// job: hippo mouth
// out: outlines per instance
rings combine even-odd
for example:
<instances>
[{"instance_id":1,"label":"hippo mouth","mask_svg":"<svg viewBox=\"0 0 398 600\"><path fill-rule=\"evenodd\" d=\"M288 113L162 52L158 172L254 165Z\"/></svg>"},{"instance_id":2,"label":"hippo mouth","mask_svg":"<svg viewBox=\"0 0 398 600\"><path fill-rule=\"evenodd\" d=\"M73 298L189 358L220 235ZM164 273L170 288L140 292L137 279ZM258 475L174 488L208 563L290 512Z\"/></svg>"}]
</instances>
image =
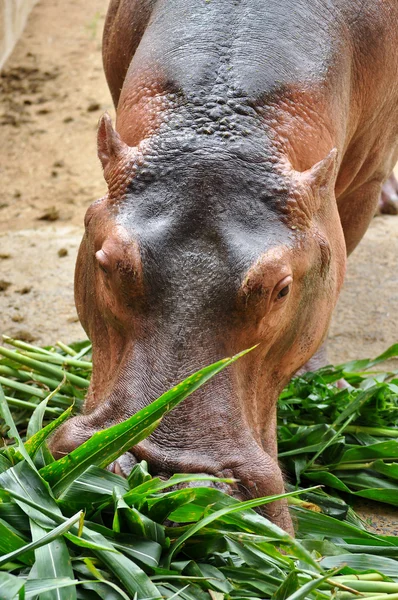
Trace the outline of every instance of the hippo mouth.
<instances>
[{"instance_id":1,"label":"hippo mouth","mask_svg":"<svg viewBox=\"0 0 398 600\"><path fill-rule=\"evenodd\" d=\"M214 481L208 480L209 473L196 473L200 476L203 476L203 480L196 480L185 484L181 483L171 487L171 491L182 489L188 487L203 487L201 486L211 487L239 500L246 500L245 491L248 492L240 481L234 478L233 472L229 469L224 469L225 470L216 474L220 481ZM127 479L134 467L139 462L134 453L134 448L132 450L123 454L116 460L111 463L107 468L110 472ZM157 476L162 480L167 481L171 475L161 471ZM142 455L142 450L136 453Z\"/></svg>"},{"instance_id":2,"label":"hippo mouth","mask_svg":"<svg viewBox=\"0 0 398 600\"><path fill-rule=\"evenodd\" d=\"M166 480L176 473L194 473L230 480L217 482L202 481L199 485L213 487L239 500L245 500L282 494L285 490L282 474L271 446L268 451L254 439L249 428L238 424L239 433L220 427L214 421L208 424L206 436L197 437L191 436L185 413L178 407L166 415L159 426L150 436L133 447L108 466L109 470L124 477L128 477L135 465L144 460L148 463L151 474ZM97 410L92 413L74 417L63 424L57 431L49 444L56 460L72 451L98 431L103 430L104 422L109 424L111 416ZM286 501L279 500L268 504L259 512L290 533L294 533ZM187 400L192 400L198 392L194 392ZM186 410L190 403L180 405ZM180 426L184 418L186 427ZM274 425L271 419L270 426Z\"/></svg>"},{"instance_id":3,"label":"hippo mouth","mask_svg":"<svg viewBox=\"0 0 398 600\"><path fill-rule=\"evenodd\" d=\"M198 473L199 476L203 476L203 480L197 480L186 483L177 484L169 488L170 492L185 488L206 487L210 487L222 492L237 499L242 501L246 499L248 491L240 481L235 479L232 470L226 469L216 475L220 481L213 481L208 479L210 473ZM138 462L133 449L121 456L107 467L108 470L125 478L129 476L134 467ZM159 473L158 476L161 480L167 481L171 475L164 473Z\"/></svg>"},{"instance_id":4,"label":"hippo mouth","mask_svg":"<svg viewBox=\"0 0 398 600\"><path fill-rule=\"evenodd\" d=\"M244 480L236 478L236 471L228 468L216 473L200 472L194 474L204 479L196 479L192 481L181 483L168 487L168 491L172 492L184 489L205 487L210 488L229 496L237 501L241 502L252 499L261 495L257 483L245 477ZM288 514L286 503L282 501L255 507L256 512L278 524L284 529L293 534L293 529L289 513ZM142 449L138 452L135 448L130 451L122 455L115 461L108 466L108 470L125 478L129 476L135 465L139 462L134 453L138 454L142 458L143 454ZM173 473L159 472L155 475L161 480L168 481ZM175 526L174 522L166 520L165 524L171 527ZM210 476L219 478L215 481L208 478ZM249 467L246 471L250 472Z\"/></svg>"}]
</instances>

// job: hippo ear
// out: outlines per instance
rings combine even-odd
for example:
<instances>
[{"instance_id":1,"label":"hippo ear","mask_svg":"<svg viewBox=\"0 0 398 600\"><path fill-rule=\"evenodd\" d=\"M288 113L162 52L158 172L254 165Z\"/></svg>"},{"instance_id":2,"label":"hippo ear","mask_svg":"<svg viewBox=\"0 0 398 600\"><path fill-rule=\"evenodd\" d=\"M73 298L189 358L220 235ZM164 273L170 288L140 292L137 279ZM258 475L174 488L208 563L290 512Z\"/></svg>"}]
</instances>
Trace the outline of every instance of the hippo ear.
<instances>
[{"instance_id":1,"label":"hippo ear","mask_svg":"<svg viewBox=\"0 0 398 600\"><path fill-rule=\"evenodd\" d=\"M333 191L335 184L337 175L338 157L338 152L336 148L333 148L326 157L314 165L309 169L301 173L300 176L301 181L315 191L318 192L322 190L327 191Z\"/></svg>"},{"instance_id":2,"label":"hippo ear","mask_svg":"<svg viewBox=\"0 0 398 600\"><path fill-rule=\"evenodd\" d=\"M333 148L326 157L304 172L295 172L295 177L298 184L298 189L304 191L304 195L300 194L298 195L306 199L302 207L309 221L318 212L327 197L333 198L338 168L338 153L336 148Z\"/></svg>"},{"instance_id":3,"label":"hippo ear","mask_svg":"<svg viewBox=\"0 0 398 600\"><path fill-rule=\"evenodd\" d=\"M105 173L111 162L112 162L121 158L128 148L127 144L122 141L118 133L114 130L111 119L108 113L105 113L100 120L98 129L97 138L98 156L102 164Z\"/></svg>"}]
</instances>

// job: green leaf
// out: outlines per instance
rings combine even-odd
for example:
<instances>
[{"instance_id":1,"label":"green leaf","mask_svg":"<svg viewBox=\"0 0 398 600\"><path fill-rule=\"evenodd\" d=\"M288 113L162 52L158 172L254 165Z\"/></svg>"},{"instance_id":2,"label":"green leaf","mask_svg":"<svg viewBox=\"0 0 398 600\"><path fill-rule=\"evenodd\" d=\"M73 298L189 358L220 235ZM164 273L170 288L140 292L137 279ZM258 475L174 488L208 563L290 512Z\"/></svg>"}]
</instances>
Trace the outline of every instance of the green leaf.
<instances>
[{"instance_id":1,"label":"green leaf","mask_svg":"<svg viewBox=\"0 0 398 600\"><path fill-rule=\"evenodd\" d=\"M334 474L327 471L309 471L305 473L305 478L317 483L322 484L328 485L328 486L343 492L350 493L351 490Z\"/></svg>"},{"instance_id":2,"label":"green leaf","mask_svg":"<svg viewBox=\"0 0 398 600\"><path fill-rule=\"evenodd\" d=\"M337 556L345 553L345 551L336 544L324 539L306 539L301 542L305 548L311 552L319 555L319 557L330 556ZM373 539L371 544L375 543ZM361 548L366 547L365 545ZM351 550L351 544L350 547Z\"/></svg>"},{"instance_id":3,"label":"green leaf","mask_svg":"<svg viewBox=\"0 0 398 600\"><path fill-rule=\"evenodd\" d=\"M381 474L391 479L398 480L398 462L393 463L389 464L384 463L383 460L376 460L372 465L372 469Z\"/></svg>"},{"instance_id":4,"label":"green leaf","mask_svg":"<svg viewBox=\"0 0 398 600\"><path fill-rule=\"evenodd\" d=\"M67 598L76 598L75 586L80 583L78 580L71 578L42 578L38 579L28 579L25 585L25 596L26 600L40 597L40 600L44 600L48 598L60 599Z\"/></svg>"},{"instance_id":5,"label":"green leaf","mask_svg":"<svg viewBox=\"0 0 398 600\"><path fill-rule=\"evenodd\" d=\"M37 406L33 412L29 420L26 437L27 440L43 428L43 420L49 399L49 396L45 397Z\"/></svg>"},{"instance_id":6,"label":"green leaf","mask_svg":"<svg viewBox=\"0 0 398 600\"><path fill-rule=\"evenodd\" d=\"M203 577L204 579L203 587L209 588L214 591L214 590L219 592L228 593L232 591L233 587L222 572L222 571L212 565L204 563L195 563L194 561L190 561L183 571L184 575L196 574Z\"/></svg>"},{"instance_id":7,"label":"green leaf","mask_svg":"<svg viewBox=\"0 0 398 600\"><path fill-rule=\"evenodd\" d=\"M115 487L118 487L127 492L128 490L128 482L122 477L109 471L91 465L85 472L78 476L64 492L60 496L61 504L67 506L78 505L83 508L84 507L88 509L95 503L101 502L105 498L109 496L111 498Z\"/></svg>"},{"instance_id":8,"label":"green leaf","mask_svg":"<svg viewBox=\"0 0 398 600\"><path fill-rule=\"evenodd\" d=\"M35 434L38 435L43 425L43 418L45 413L47 409L47 404L61 389L65 382L65 376L57 387L40 403L33 413L29 421L27 432L27 439L32 438ZM62 420L51 423L47 426L47 435L49 435L58 425L62 423ZM33 458L35 453L32 449L32 454L29 455ZM66 415L65 418L66 419L68 415ZM38 447L40 447L40 443ZM27 450L29 452L28 447Z\"/></svg>"},{"instance_id":9,"label":"green leaf","mask_svg":"<svg viewBox=\"0 0 398 600\"><path fill-rule=\"evenodd\" d=\"M299 582L296 571L292 570L273 595L271 600L285 600L295 592L299 587Z\"/></svg>"},{"instance_id":10,"label":"green leaf","mask_svg":"<svg viewBox=\"0 0 398 600\"><path fill-rule=\"evenodd\" d=\"M32 539L34 543L40 544L35 550L35 572L40 580L47 578L59 579L68 578L73 581L73 571L70 556L65 541L60 534L55 537L58 538L43 545L43 538L47 541L48 535L44 529L33 520L31 518L31 525ZM76 591L75 586L67 586L69 587L40 592L41 600L76 600ZM70 526L79 519L80 515L76 515L68 526Z\"/></svg>"},{"instance_id":11,"label":"green leaf","mask_svg":"<svg viewBox=\"0 0 398 600\"><path fill-rule=\"evenodd\" d=\"M151 567L157 567L162 553L162 548L160 544L151 540L141 539L127 533L123 534L116 534L112 541L114 547L121 552L130 556L141 564Z\"/></svg>"},{"instance_id":12,"label":"green leaf","mask_svg":"<svg viewBox=\"0 0 398 600\"><path fill-rule=\"evenodd\" d=\"M103 553L95 550L96 555L104 558L104 563L113 573L125 587L128 593L132 595L138 592L138 598L158 598L160 595L155 585L150 580L143 570L131 560L127 557L120 553L115 554L110 552ZM98 539L99 544L106 542L105 538L101 536L90 534L90 538L95 541Z\"/></svg>"},{"instance_id":13,"label":"green leaf","mask_svg":"<svg viewBox=\"0 0 398 600\"><path fill-rule=\"evenodd\" d=\"M349 373L355 371L362 371L372 367L391 358L398 356L398 344L393 344L384 352L374 359L366 359L351 361L338 366L335 368L340 368Z\"/></svg>"},{"instance_id":14,"label":"green leaf","mask_svg":"<svg viewBox=\"0 0 398 600\"><path fill-rule=\"evenodd\" d=\"M49 487L31 467L26 461L19 463L14 467L5 472L0 475L0 488L4 490L18 494L20 499L16 500L21 509L31 518L44 527L52 528L54 523L53 518L62 516L60 510L52 496ZM44 516L43 510L46 510L52 517ZM26 500L31 500L32 506L26 503Z\"/></svg>"},{"instance_id":15,"label":"green leaf","mask_svg":"<svg viewBox=\"0 0 398 600\"><path fill-rule=\"evenodd\" d=\"M15 600L16 596L23 587L25 583L25 579L20 578L10 574L6 573L0 571L0 596L1 600Z\"/></svg>"},{"instance_id":16,"label":"green leaf","mask_svg":"<svg viewBox=\"0 0 398 600\"><path fill-rule=\"evenodd\" d=\"M20 549L25 547L28 542L27 538L24 536L22 537L18 531L7 522L0 518L0 565L10 560L9 556L15 551L19 551ZM34 561L33 554L25 549L19 557L19 560L25 564L32 565ZM4 555L8 556L8 560L3 561Z\"/></svg>"},{"instance_id":17,"label":"green leaf","mask_svg":"<svg viewBox=\"0 0 398 600\"><path fill-rule=\"evenodd\" d=\"M324 568L328 569L336 567L342 567L346 565L357 571L378 571L389 577L397 577L398 568L398 561L385 557L380 557L368 554L340 554L342 555L328 557L324 558L321 563Z\"/></svg>"},{"instance_id":18,"label":"green leaf","mask_svg":"<svg viewBox=\"0 0 398 600\"><path fill-rule=\"evenodd\" d=\"M129 596L113 582L109 581L110 575L108 572L101 571L99 568L95 567L92 560L88 558L84 558L84 563L79 561L74 561L74 570L87 578L94 576L98 581L84 582L83 587L88 590L95 590L99 597L105 600L120 600L121 598L124 600L130 600ZM97 600L97 595L94 599Z\"/></svg>"},{"instance_id":19,"label":"green leaf","mask_svg":"<svg viewBox=\"0 0 398 600\"><path fill-rule=\"evenodd\" d=\"M346 522L342 522L323 514L296 507L292 507L294 518L298 526L298 533L300 537L308 534L330 537L354 538L381 541L383 539L376 535L360 529Z\"/></svg>"},{"instance_id":20,"label":"green leaf","mask_svg":"<svg viewBox=\"0 0 398 600\"><path fill-rule=\"evenodd\" d=\"M332 575L330 574L318 578L308 582L295 591L290 595L288 596L286 600L301 600L306 599L307 595L319 588L322 583Z\"/></svg>"},{"instance_id":21,"label":"green leaf","mask_svg":"<svg viewBox=\"0 0 398 600\"><path fill-rule=\"evenodd\" d=\"M59 507L51 497L45 484L35 472L30 469L26 462L22 462L0 476L0 486L6 489L11 489L14 495L18 494L21 499L16 500L22 509L36 522L45 527L53 528L52 518L59 523L59 519L63 523L67 520L61 515ZM122 583L128 592L133 594L137 591L140 598L159 597L157 589L151 582L146 574L132 561L120 553L114 553L112 543L99 534L85 526L83 530L83 538L102 546L108 546L111 551L94 551L95 555L99 557Z\"/></svg>"},{"instance_id":22,"label":"green leaf","mask_svg":"<svg viewBox=\"0 0 398 600\"><path fill-rule=\"evenodd\" d=\"M163 497L156 500L154 504L151 504L148 516L153 520L159 523L163 523L169 516L172 513L182 506L194 502L197 496L194 488L184 488L186 489L177 490L163 495Z\"/></svg>"},{"instance_id":23,"label":"green leaf","mask_svg":"<svg viewBox=\"0 0 398 600\"><path fill-rule=\"evenodd\" d=\"M149 424L151 419L144 419L131 426L132 416L129 420L94 434L91 438L64 457L40 469L40 474L50 485L55 496L59 496L90 466L105 467L131 448L150 435L158 427L159 421Z\"/></svg>"},{"instance_id":24,"label":"green leaf","mask_svg":"<svg viewBox=\"0 0 398 600\"><path fill-rule=\"evenodd\" d=\"M55 429L56 429L70 416L74 408L73 405L67 409L57 418L52 421L45 427L35 432L25 443L25 448L26 450L32 458L34 457L42 445ZM47 400L45 400L38 406L38 410ZM31 432L34 428L32 425Z\"/></svg>"},{"instance_id":25,"label":"green leaf","mask_svg":"<svg viewBox=\"0 0 398 600\"><path fill-rule=\"evenodd\" d=\"M22 532L26 532L30 533L29 520L24 512L13 502L11 496L8 500L4 497L2 500L0 496L0 518L1 518L17 531Z\"/></svg>"},{"instance_id":26,"label":"green leaf","mask_svg":"<svg viewBox=\"0 0 398 600\"><path fill-rule=\"evenodd\" d=\"M398 506L398 497L396 489L364 489L364 490L356 492L352 495L372 500L389 504L393 506Z\"/></svg>"},{"instance_id":27,"label":"green leaf","mask_svg":"<svg viewBox=\"0 0 398 600\"><path fill-rule=\"evenodd\" d=\"M111 551L95 550L94 553L99 559L103 560L106 565L130 593L138 592L140 598L145 598L158 597L158 592L155 586L151 582L146 574L132 561L118 552L114 553L114 545L102 535L92 530L88 527L84 526L82 534L85 540L91 541L99 546L109 547ZM29 507L27 501L17 500L27 512L34 514L42 513L41 517L45 519L48 525L49 520L48 515L52 511L39 506L29 498L29 504L34 504L35 508ZM59 521L65 522L66 519L61 517L55 510L52 518ZM26 465L26 463L20 463L17 467ZM56 504L56 510L59 510Z\"/></svg>"},{"instance_id":28,"label":"green leaf","mask_svg":"<svg viewBox=\"0 0 398 600\"><path fill-rule=\"evenodd\" d=\"M290 493L266 497L267 498L259 498L227 506L209 514L193 525L189 527L187 531L178 538L171 547L164 559L164 564L169 565L176 551L184 544L187 539L196 533L201 529L216 520L232 513L259 506L284 498L300 494L302 492L290 492ZM273 524L273 530L279 536L280 541L289 542L302 557L310 564L319 571L319 566L312 559L310 555L292 538L284 531Z\"/></svg>"},{"instance_id":29,"label":"green leaf","mask_svg":"<svg viewBox=\"0 0 398 600\"><path fill-rule=\"evenodd\" d=\"M35 540L28 544L24 539L23 541L23 545L19 545L15 549L4 555L0 556L0 566L20 556L46 545L60 537L64 533L75 523L79 520L81 513L78 513L61 525L57 527L48 533L40 528L39 534L43 532L43 535L39 535ZM27 563L31 564L30 559ZM0 543L2 545L3 539Z\"/></svg>"},{"instance_id":30,"label":"green leaf","mask_svg":"<svg viewBox=\"0 0 398 600\"><path fill-rule=\"evenodd\" d=\"M75 545L79 547L88 549L92 550L112 552L116 552L116 550L112 550L109 546L100 545L91 541L88 541L83 538L73 534L69 533L64 533L64 537L69 541Z\"/></svg>"},{"instance_id":31,"label":"green leaf","mask_svg":"<svg viewBox=\"0 0 398 600\"><path fill-rule=\"evenodd\" d=\"M13 438L16 442L18 450L20 454L30 465L34 470L36 469L34 464L29 455L25 449L24 445L19 435L18 431L11 414L1 385L0 386L0 412L4 420L9 428L9 436Z\"/></svg>"},{"instance_id":32,"label":"green leaf","mask_svg":"<svg viewBox=\"0 0 398 600\"><path fill-rule=\"evenodd\" d=\"M169 600L177 598L184 600L209 600L209 594L201 589L197 586L193 585L175 584L165 583L161 586L159 586L159 590L162 595L162 598L168 598Z\"/></svg>"},{"instance_id":33,"label":"green leaf","mask_svg":"<svg viewBox=\"0 0 398 600\"><path fill-rule=\"evenodd\" d=\"M0 473L4 472L5 471L12 466L12 464L8 458L5 455L1 454L0 455Z\"/></svg>"},{"instance_id":34,"label":"green leaf","mask_svg":"<svg viewBox=\"0 0 398 600\"><path fill-rule=\"evenodd\" d=\"M228 548L242 559L247 566L263 570L271 565L279 571L286 568L293 569L294 565L293 561L286 557L284 557L269 544L257 544L246 541L234 540L228 533L226 539Z\"/></svg>"},{"instance_id":35,"label":"green leaf","mask_svg":"<svg viewBox=\"0 0 398 600\"><path fill-rule=\"evenodd\" d=\"M338 426L348 419L353 413L358 413L369 400L385 386L379 384L372 387L360 393L356 396L353 399L348 405L345 410L342 411L335 421L333 425L334 429L338 428Z\"/></svg>"},{"instance_id":36,"label":"green leaf","mask_svg":"<svg viewBox=\"0 0 398 600\"><path fill-rule=\"evenodd\" d=\"M349 449L345 452L336 468L346 463L351 463L375 460L378 459L398 460L398 440L389 440L387 441L380 442L371 445L354 447Z\"/></svg>"},{"instance_id":37,"label":"green leaf","mask_svg":"<svg viewBox=\"0 0 398 600\"><path fill-rule=\"evenodd\" d=\"M274 576L266 572L251 568L243 567L234 564L228 567L221 567L221 569L224 574L233 584L238 586L240 594L245 594L252 596L254 591L257 595L260 591L261 595L260 598L269 597L274 593L281 582L280 578Z\"/></svg>"},{"instance_id":38,"label":"green leaf","mask_svg":"<svg viewBox=\"0 0 398 600\"><path fill-rule=\"evenodd\" d=\"M148 471L148 466L147 462L143 460L135 465L127 479L128 484L130 489L134 488L138 486L147 481L151 480L151 476Z\"/></svg>"},{"instance_id":39,"label":"green leaf","mask_svg":"<svg viewBox=\"0 0 398 600\"><path fill-rule=\"evenodd\" d=\"M143 514L140 513L137 509L129 507L121 496L119 495L116 500L116 511L122 521L126 525L125 530L130 531L131 533L143 538L152 540L163 546L165 543L165 536L163 527Z\"/></svg>"},{"instance_id":40,"label":"green leaf","mask_svg":"<svg viewBox=\"0 0 398 600\"><path fill-rule=\"evenodd\" d=\"M213 476L201 474L175 474L167 480L162 480L159 478L154 478L145 482L133 489L123 496L125 502L130 506L141 502L151 494L153 494L168 488L183 484L202 481L217 482L224 482L231 483L235 480L227 479L221 479Z\"/></svg>"}]
</instances>

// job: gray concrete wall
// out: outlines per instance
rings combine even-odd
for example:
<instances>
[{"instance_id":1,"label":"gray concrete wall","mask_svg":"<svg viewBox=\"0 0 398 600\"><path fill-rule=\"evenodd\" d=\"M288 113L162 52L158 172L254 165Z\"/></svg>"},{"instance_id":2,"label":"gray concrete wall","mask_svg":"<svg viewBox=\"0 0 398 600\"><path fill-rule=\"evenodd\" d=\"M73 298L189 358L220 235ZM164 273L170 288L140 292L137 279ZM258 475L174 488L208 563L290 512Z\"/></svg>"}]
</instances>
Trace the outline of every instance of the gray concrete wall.
<instances>
[{"instance_id":1,"label":"gray concrete wall","mask_svg":"<svg viewBox=\"0 0 398 600\"><path fill-rule=\"evenodd\" d=\"M30 12L37 0L0 0L0 70L9 56L10 55L25 26L27 18Z\"/></svg>"}]
</instances>

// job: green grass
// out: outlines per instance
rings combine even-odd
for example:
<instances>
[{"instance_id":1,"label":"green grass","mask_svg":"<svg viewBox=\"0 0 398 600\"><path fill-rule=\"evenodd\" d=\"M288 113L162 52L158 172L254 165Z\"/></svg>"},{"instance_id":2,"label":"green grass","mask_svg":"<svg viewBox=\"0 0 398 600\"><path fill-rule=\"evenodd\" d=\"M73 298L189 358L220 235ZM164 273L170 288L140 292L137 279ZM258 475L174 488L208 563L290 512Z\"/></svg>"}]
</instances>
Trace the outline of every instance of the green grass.
<instances>
[{"instance_id":1,"label":"green grass","mask_svg":"<svg viewBox=\"0 0 398 600\"><path fill-rule=\"evenodd\" d=\"M379 362L398 354L398 344L373 361L358 361L337 367L329 367L293 380L280 397L278 431L280 458L289 479L287 495L298 534L295 540L253 509L276 498L240 502L205 484L214 478L195 475L174 475L168 482L150 475L145 461L136 466L127 480L105 470L106 465L153 430L163 415L237 358L233 357L201 370L125 422L97 434L64 459L54 462L46 444L47 437L83 403L92 367L89 359L91 347L87 342L44 349L6 338L11 349L0 346L0 407L3 418L0 429L4 443L0 451L0 599L37 598L41 600L178 598L203 600L254 599L290 600L335 598L343 600L371 595L373 600L398 600L398 537L376 535L368 530L349 505L359 496L394 505L398 505L398 381L394 372L374 372ZM200 479L202 486L175 490L174 485ZM333 383L344 376L350 387L341 391Z\"/></svg>"}]
</instances>

